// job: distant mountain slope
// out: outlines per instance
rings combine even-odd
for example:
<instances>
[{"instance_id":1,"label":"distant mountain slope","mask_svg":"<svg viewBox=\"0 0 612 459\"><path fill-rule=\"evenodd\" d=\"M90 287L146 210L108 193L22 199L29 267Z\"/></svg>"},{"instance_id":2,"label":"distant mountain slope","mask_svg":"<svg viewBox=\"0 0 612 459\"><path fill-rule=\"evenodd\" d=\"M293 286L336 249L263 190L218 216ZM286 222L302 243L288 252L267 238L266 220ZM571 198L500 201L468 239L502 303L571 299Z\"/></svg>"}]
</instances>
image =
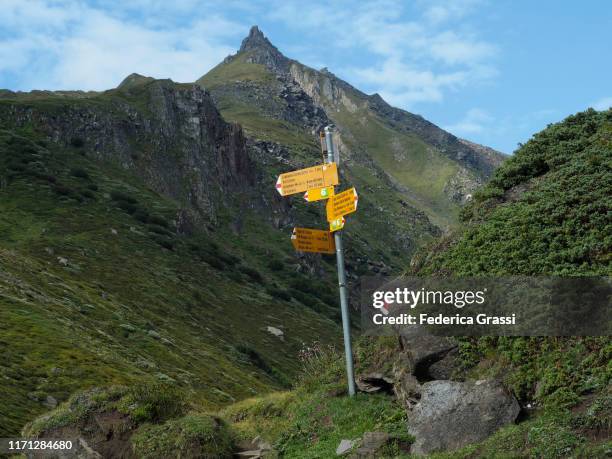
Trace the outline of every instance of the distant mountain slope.
<instances>
[{"instance_id":1,"label":"distant mountain slope","mask_svg":"<svg viewBox=\"0 0 612 459\"><path fill-rule=\"evenodd\" d=\"M224 117L242 124L251 137L303 147L312 142L312 135L324 124L331 121L338 127L340 136L338 143L349 176L355 181L370 185L363 190L367 200L383 200L388 196L396 196L390 201L405 200L409 206L425 212L432 221L442 227L454 224L459 206L474 189L483 183L503 160L503 155L490 149L484 154L483 149L462 141L420 117L390 106L377 95L369 96L352 87L326 70L316 71L284 56L268 41L257 27L253 27L236 55L230 56L196 82L210 90ZM374 197L369 189L377 190Z\"/></svg>"}]
</instances>

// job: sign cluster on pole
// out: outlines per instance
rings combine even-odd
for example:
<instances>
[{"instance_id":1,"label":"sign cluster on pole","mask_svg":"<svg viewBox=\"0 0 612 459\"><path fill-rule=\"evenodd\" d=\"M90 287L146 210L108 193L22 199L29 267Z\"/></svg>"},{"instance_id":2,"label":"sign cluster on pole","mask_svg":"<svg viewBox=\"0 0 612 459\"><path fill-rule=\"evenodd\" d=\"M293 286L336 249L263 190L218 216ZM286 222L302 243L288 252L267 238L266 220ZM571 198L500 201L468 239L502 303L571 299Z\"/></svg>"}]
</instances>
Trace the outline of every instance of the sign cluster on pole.
<instances>
[{"instance_id":1,"label":"sign cluster on pole","mask_svg":"<svg viewBox=\"0 0 612 459\"><path fill-rule=\"evenodd\" d=\"M327 161L323 164L282 174L277 178L276 189L282 196L286 196L299 193L304 193L304 199L308 202L314 202L326 200L326 211L329 230L294 227L291 238L292 244L297 251L331 254L335 252L337 257L338 279L343 329L349 395L354 396L355 388L348 307L348 294L347 290L344 257L341 234L346 222L345 216L357 211L358 195L354 187L336 194L335 186L339 184L338 172L339 152L334 150L332 129L329 125L321 135L322 152L327 153Z\"/></svg>"}]
</instances>

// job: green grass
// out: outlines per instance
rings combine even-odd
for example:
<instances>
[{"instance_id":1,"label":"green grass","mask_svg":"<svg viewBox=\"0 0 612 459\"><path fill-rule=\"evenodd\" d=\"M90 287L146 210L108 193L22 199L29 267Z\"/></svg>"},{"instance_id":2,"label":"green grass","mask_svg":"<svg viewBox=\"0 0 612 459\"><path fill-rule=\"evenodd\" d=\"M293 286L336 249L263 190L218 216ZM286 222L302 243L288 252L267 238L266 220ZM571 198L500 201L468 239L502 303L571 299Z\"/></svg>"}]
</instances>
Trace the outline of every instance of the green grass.
<instances>
[{"instance_id":1,"label":"green grass","mask_svg":"<svg viewBox=\"0 0 612 459\"><path fill-rule=\"evenodd\" d=\"M401 186L405 188L407 201L418 209L426 212L433 222L441 226L453 225L457 220L459 207L451 202L444 192L445 185L458 171L459 166L413 135L404 134L395 131L367 109L360 109L357 113L342 109L335 116L339 122L353 133L354 137L350 143L351 147L357 150L364 150Z\"/></svg>"},{"instance_id":2,"label":"green grass","mask_svg":"<svg viewBox=\"0 0 612 459\"><path fill-rule=\"evenodd\" d=\"M354 397L347 397L345 393L346 382L342 357L332 349L324 349L306 362L297 388L290 392L280 392L261 397L245 400L221 410L220 415L227 420L239 439L248 440L260 436L270 442L283 457L308 458L334 457L336 448L342 439L355 439L370 431L385 431L397 437L398 441L409 443L413 440L406 432L406 412L388 395L371 395L359 394Z\"/></svg>"},{"instance_id":3,"label":"green grass","mask_svg":"<svg viewBox=\"0 0 612 459\"><path fill-rule=\"evenodd\" d=\"M217 418L202 414L191 414L184 417L170 421L162 425L150 425L141 428L131 439L134 450L138 452L138 457L145 458L174 457L195 457L211 459L231 458L233 451L233 438L231 433L223 422Z\"/></svg>"},{"instance_id":4,"label":"green grass","mask_svg":"<svg viewBox=\"0 0 612 459\"><path fill-rule=\"evenodd\" d=\"M189 236L177 235L171 224L179 204L155 194L130 174L110 164L94 162L79 154L79 148L63 149L43 144L33 133L0 131L0 172L2 187L0 206L0 347L5 358L0 366L0 389L5 394L0 411L0 433L14 436L28 420L48 409L43 403L49 395L62 402L74 391L98 385L131 383L151 377L186 389L197 406L215 407L285 386L299 368L296 357L302 342L315 336L326 342L340 339L338 323L295 300L273 297L266 293L266 287L287 290L290 274L267 267L270 253L280 260L289 257L292 249L284 236L254 213L243 212L245 231L253 231L253 237L226 237L224 229L233 217L233 209L221 213L219 231ZM237 342L246 342L265 363L265 370L234 350ZM279 339L266 332L267 325L284 327L283 353L278 353ZM146 222L129 208L124 202L147 214ZM261 280L242 273L246 270L260 273ZM68 189L67 194L56 192L57 183ZM332 291L330 281L321 283L321 288Z\"/></svg>"},{"instance_id":5,"label":"green grass","mask_svg":"<svg viewBox=\"0 0 612 459\"><path fill-rule=\"evenodd\" d=\"M227 84L229 82L237 80L253 82L270 83L276 79L263 65L247 62L250 53L241 53L236 56L228 63L221 63L215 67L197 81L200 84L206 88L210 89Z\"/></svg>"}]
</instances>

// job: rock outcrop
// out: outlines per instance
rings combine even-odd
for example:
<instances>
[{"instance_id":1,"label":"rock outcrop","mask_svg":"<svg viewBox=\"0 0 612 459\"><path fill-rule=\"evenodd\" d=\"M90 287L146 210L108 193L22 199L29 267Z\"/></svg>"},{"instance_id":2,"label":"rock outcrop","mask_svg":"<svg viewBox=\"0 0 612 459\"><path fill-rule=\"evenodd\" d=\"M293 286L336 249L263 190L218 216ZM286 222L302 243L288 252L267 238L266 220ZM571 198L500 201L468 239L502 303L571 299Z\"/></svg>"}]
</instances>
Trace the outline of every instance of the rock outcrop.
<instances>
[{"instance_id":1,"label":"rock outcrop","mask_svg":"<svg viewBox=\"0 0 612 459\"><path fill-rule=\"evenodd\" d=\"M169 80L157 80L133 74L126 78L119 88L108 92L98 98L63 99L57 110L50 110L48 106L16 102L4 106L0 113L0 123L18 128L29 124L48 136L49 140L69 147L81 149L84 154L99 160L116 164L142 178L153 190L180 202L198 219L215 223L218 210L218 198L229 192L236 193L253 185L256 177L242 128L223 120L209 94L197 85L178 85Z\"/></svg>"},{"instance_id":2,"label":"rock outcrop","mask_svg":"<svg viewBox=\"0 0 612 459\"><path fill-rule=\"evenodd\" d=\"M409 432L417 438L411 449L412 454L427 454L432 452L453 450L472 443L482 441L503 426L515 421L520 410L517 400L507 392L499 382L484 380L472 382L434 381L423 384L420 400L410 412L409 421Z\"/></svg>"}]
</instances>

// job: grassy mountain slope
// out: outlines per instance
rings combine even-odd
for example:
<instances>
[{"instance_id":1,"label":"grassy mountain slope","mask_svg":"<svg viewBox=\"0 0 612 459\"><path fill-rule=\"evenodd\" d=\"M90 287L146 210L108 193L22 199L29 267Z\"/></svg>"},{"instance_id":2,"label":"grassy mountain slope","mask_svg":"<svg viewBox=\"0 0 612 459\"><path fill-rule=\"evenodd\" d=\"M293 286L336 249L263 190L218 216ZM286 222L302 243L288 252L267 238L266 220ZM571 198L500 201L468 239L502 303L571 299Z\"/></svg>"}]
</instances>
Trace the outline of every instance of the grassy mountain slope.
<instances>
[{"instance_id":1,"label":"grassy mountain slope","mask_svg":"<svg viewBox=\"0 0 612 459\"><path fill-rule=\"evenodd\" d=\"M187 234L178 232L177 220L185 203L152 190L145 181L114 162L93 159L87 143L76 137L68 146L50 141L35 122L25 122L23 126L0 130L0 345L2 354L0 388L3 394L0 412L0 433L14 436L25 422L76 390L90 386L149 379L173 382L189 391L191 399L201 406L214 406L287 384L298 367L294 358L303 343L318 339L325 342L339 338L335 294L330 281L333 264L315 262L319 275L312 277L295 256L285 234L276 230L256 209L234 207L231 199L217 209L215 222ZM26 104L36 113L64 113L74 102L55 97L34 101L3 101L9 107ZM112 98L102 95L83 103L112 108ZM282 341L265 330L269 325L285 331ZM241 215L240 228L235 227L237 213Z\"/></svg>"}]
</instances>

